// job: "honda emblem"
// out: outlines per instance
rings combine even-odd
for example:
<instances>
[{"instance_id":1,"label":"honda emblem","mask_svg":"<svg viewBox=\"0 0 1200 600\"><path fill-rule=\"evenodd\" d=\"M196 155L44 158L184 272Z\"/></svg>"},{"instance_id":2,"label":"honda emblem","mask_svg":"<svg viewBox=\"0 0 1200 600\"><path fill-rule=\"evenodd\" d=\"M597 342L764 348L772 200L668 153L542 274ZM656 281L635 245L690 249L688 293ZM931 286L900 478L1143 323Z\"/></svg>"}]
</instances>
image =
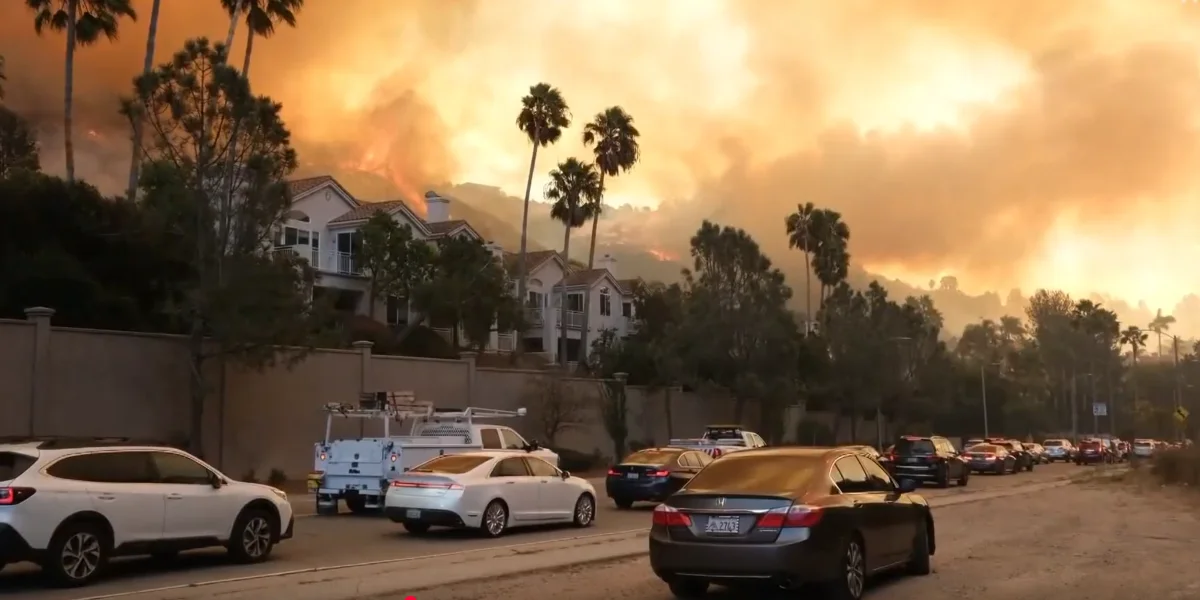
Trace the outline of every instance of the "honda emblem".
<instances>
[{"instance_id":1,"label":"honda emblem","mask_svg":"<svg viewBox=\"0 0 1200 600\"><path fill-rule=\"evenodd\" d=\"M716 503L718 507L722 507L723 508L725 504L725 498L717 498Z\"/></svg>"}]
</instances>

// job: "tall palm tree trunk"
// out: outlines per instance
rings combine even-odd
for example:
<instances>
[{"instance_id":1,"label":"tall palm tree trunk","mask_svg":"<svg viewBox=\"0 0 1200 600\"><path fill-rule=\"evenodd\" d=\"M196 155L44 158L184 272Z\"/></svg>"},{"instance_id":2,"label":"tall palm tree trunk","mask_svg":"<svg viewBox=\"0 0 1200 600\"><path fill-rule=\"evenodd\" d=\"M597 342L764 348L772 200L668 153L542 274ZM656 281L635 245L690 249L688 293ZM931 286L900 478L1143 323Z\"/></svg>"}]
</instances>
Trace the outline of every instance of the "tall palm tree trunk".
<instances>
[{"instance_id":1,"label":"tall palm tree trunk","mask_svg":"<svg viewBox=\"0 0 1200 600\"><path fill-rule=\"evenodd\" d=\"M230 233L232 226L233 198L235 191L235 172L237 164L237 139L240 132L241 123L239 119L234 121L230 134L230 139L227 145L227 162L225 170L226 180L226 186L221 201L221 217L220 224L222 248L228 248ZM242 75L248 79L248 75L252 57L253 41L256 37L253 29L248 28L246 52L244 57ZM370 311L374 312L374 300L372 300Z\"/></svg>"},{"instance_id":2,"label":"tall palm tree trunk","mask_svg":"<svg viewBox=\"0 0 1200 600\"><path fill-rule=\"evenodd\" d=\"M518 305L522 310L520 322L524 322L525 312L528 302L526 298L527 294L527 265L526 261L528 220L532 182L535 169L538 150L538 145L536 140L541 133L535 130L533 148L524 198L520 241L517 270L518 294ZM513 355L519 357L523 348L523 326L518 332L520 338L515 341Z\"/></svg>"},{"instance_id":3,"label":"tall palm tree trunk","mask_svg":"<svg viewBox=\"0 0 1200 600\"><path fill-rule=\"evenodd\" d=\"M567 313L567 287L566 282L568 274L564 271L563 277L559 284L561 286L560 295L560 314L559 318L560 336L559 344L560 360L560 364L565 367L568 362L568 357L567 344L568 340L566 319ZM569 257L569 251L571 227L569 223L563 227L565 228L563 251L565 257Z\"/></svg>"},{"instance_id":4,"label":"tall palm tree trunk","mask_svg":"<svg viewBox=\"0 0 1200 600\"><path fill-rule=\"evenodd\" d=\"M69 183L73 183L75 179L75 170L73 136L73 79L76 44L76 23L78 11L78 0L69 0L68 5L68 20L66 36L66 40L64 98L64 143L66 176Z\"/></svg>"},{"instance_id":5,"label":"tall palm tree trunk","mask_svg":"<svg viewBox=\"0 0 1200 600\"><path fill-rule=\"evenodd\" d=\"M256 37L254 32L252 29L248 31L247 38L247 44L243 64L242 75L248 79L249 77L249 72L253 48L253 41Z\"/></svg>"},{"instance_id":6,"label":"tall palm tree trunk","mask_svg":"<svg viewBox=\"0 0 1200 600\"><path fill-rule=\"evenodd\" d=\"M804 253L805 257L805 262L806 304L806 334L809 333L807 328L812 320L813 322L813 314L811 308L811 276L810 255L807 249Z\"/></svg>"},{"instance_id":7,"label":"tall palm tree trunk","mask_svg":"<svg viewBox=\"0 0 1200 600\"><path fill-rule=\"evenodd\" d=\"M234 38L238 22L245 8L245 0L242 0L237 3L236 9L232 15L225 42L226 51L228 52L232 45Z\"/></svg>"},{"instance_id":8,"label":"tall palm tree trunk","mask_svg":"<svg viewBox=\"0 0 1200 600\"><path fill-rule=\"evenodd\" d=\"M588 340L590 328L590 307L591 291L589 288L584 297L584 305L583 326L581 334L580 359L581 364L585 361L588 351ZM593 269L597 242L598 222L600 212L598 209L592 219L592 227L587 266L589 270ZM602 202L603 198L605 173L601 170L599 180L600 197L597 202Z\"/></svg>"},{"instance_id":9,"label":"tall palm tree trunk","mask_svg":"<svg viewBox=\"0 0 1200 600\"><path fill-rule=\"evenodd\" d=\"M135 199L137 188L141 155L141 149L144 132L144 121L141 117L134 122L134 127L131 156L131 162L126 197L130 200ZM143 74L148 75L152 70L155 51L158 22L160 12L161 0L154 0L150 20L143 66Z\"/></svg>"}]
</instances>

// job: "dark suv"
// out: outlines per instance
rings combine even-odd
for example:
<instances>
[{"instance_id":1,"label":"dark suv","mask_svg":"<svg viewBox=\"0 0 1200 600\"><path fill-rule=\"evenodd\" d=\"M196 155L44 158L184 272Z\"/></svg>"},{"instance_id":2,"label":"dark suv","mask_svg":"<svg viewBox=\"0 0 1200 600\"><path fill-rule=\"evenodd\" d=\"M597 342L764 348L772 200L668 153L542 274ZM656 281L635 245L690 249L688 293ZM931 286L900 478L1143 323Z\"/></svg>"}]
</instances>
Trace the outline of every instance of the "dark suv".
<instances>
[{"instance_id":1,"label":"dark suv","mask_svg":"<svg viewBox=\"0 0 1200 600\"><path fill-rule=\"evenodd\" d=\"M935 483L938 487L947 488L953 480L960 486L966 486L970 475L970 469L948 439L938 436L921 437L915 436L902 436L897 441L892 451L888 467L893 477L899 480L906 479Z\"/></svg>"}]
</instances>

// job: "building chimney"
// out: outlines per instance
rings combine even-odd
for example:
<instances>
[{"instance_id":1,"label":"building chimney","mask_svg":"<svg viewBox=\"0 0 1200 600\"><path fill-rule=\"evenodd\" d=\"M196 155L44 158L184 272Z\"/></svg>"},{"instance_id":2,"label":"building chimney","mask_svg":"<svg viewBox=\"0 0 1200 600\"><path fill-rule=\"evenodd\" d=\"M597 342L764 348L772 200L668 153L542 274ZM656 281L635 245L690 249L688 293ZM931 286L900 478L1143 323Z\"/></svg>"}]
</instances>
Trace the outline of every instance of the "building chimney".
<instances>
[{"instance_id":1,"label":"building chimney","mask_svg":"<svg viewBox=\"0 0 1200 600\"><path fill-rule=\"evenodd\" d=\"M450 200L441 196L433 191L427 191L424 196L426 207L426 221L429 223L437 223L444 222L449 220L449 208Z\"/></svg>"},{"instance_id":2,"label":"building chimney","mask_svg":"<svg viewBox=\"0 0 1200 600\"><path fill-rule=\"evenodd\" d=\"M615 278L617 277L617 259L608 254L606 254L597 261L597 268L607 269L611 275Z\"/></svg>"}]
</instances>

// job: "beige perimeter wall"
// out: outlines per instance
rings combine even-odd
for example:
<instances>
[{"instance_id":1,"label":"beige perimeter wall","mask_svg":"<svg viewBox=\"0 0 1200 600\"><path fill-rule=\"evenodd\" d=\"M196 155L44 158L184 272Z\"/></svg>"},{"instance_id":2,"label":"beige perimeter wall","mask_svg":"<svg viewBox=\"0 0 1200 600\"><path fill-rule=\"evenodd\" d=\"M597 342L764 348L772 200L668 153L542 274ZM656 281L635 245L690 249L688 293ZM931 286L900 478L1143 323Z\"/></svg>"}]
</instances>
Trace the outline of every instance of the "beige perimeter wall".
<instances>
[{"instance_id":1,"label":"beige perimeter wall","mask_svg":"<svg viewBox=\"0 0 1200 600\"><path fill-rule=\"evenodd\" d=\"M554 375L545 372L477 368L472 359L445 360L375 356L366 348L358 350L315 350L293 367L277 366L260 371L230 368L222 401L215 372L205 373L212 387L205 406L205 457L236 478L252 472L262 479L272 469L280 469L290 477L301 477L312 468L313 444L324 436L325 413L319 409L328 402L355 402L360 391L410 391L440 407L529 408L530 416L504 421L529 437L546 441L536 416L539 381ZM51 313L31 309L28 321L0 320L0 436L41 435L125 436L185 443L189 424L189 360L183 337L51 327ZM564 429L555 441L558 446L610 456L613 445L599 418L600 382L574 378L565 382L585 408L577 422ZM676 390L672 395L672 431L676 437L696 436L707 423L727 422L733 418L733 403L723 398L703 398ZM663 391L629 387L629 440L664 443L669 437ZM378 434L377 425L338 420L333 433L339 437ZM749 425L758 421L749 416L742 420Z\"/></svg>"}]
</instances>

